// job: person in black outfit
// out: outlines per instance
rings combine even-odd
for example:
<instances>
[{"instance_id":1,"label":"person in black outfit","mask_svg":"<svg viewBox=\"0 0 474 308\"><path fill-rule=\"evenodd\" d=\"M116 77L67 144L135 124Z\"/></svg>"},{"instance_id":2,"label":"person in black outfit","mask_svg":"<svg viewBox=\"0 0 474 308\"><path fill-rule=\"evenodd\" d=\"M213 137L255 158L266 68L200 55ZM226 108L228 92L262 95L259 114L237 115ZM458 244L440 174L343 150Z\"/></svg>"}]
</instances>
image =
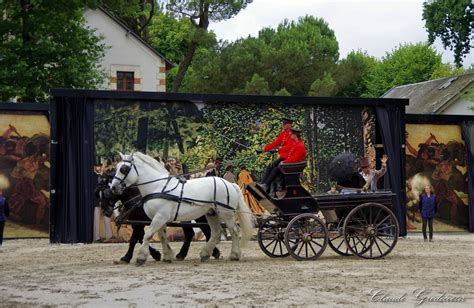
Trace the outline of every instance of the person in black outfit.
<instances>
[{"instance_id":1,"label":"person in black outfit","mask_svg":"<svg viewBox=\"0 0 474 308\"><path fill-rule=\"evenodd\" d=\"M3 195L3 192L4 191L0 190L0 250L1 252L3 241L3 235L5 224L6 218L8 218L10 212L7 200Z\"/></svg>"}]
</instances>

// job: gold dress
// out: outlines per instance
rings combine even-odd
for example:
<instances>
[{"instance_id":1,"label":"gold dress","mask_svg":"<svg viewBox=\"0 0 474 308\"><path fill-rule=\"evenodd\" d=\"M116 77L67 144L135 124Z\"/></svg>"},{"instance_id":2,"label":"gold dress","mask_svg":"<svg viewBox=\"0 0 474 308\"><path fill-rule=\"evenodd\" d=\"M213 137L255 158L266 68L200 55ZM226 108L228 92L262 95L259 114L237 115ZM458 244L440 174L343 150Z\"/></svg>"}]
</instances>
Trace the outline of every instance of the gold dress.
<instances>
[{"instance_id":1,"label":"gold dress","mask_svg":"<svg viewBox=\"0 0 474 308\"><path fill-rule=\"evenodd\" d=\"M254 181L249 171L244 169L239 172L237 183L241 189L244 196L245 201L254 215L262 215L265 211L265 210L246 189L247 185L253 183Z\"/></svg>"}]
</instances>

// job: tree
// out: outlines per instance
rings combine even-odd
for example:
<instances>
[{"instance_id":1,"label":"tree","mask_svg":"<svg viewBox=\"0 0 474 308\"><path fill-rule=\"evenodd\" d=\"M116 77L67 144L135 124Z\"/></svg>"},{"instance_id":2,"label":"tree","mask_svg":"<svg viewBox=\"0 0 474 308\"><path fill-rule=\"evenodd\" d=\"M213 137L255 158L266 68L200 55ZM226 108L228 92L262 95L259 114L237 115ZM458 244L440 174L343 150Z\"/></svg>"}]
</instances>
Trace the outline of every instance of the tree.
<instances>
[{"instance_id":1,"label":"tree","mask_svg":"<svg viewBox=\"0 0 474 308\"><path fill-rule=\"evenodd\" d=\"M387 53L380 63L378 63L367 77L367 92L362 96L374 97L378 97L382 95L393 87L396 86L425 81L430 79L433 73L441 64L441 55L432 47L424 43L410 44L401 45L391 52Z\"/></svg>"},{"instance_id":2,"label":"tree","mask_svg":"<svg viewBox=\"0 0 474 308\"><path fill-rule=\"evenodd\" d=\"M58 87L77 88L94 88L102 83L104 76L99 67L99 61L104 55L105 46L100 43L100 39L91 30L84 28L83 11L86 5L92 5L94 1L83 1L75 0L67 1L25 0L17 1L10 0L0 2L0 7L3 17L0 29L0 34L3 40L0 46L0 99L6 101L16 97L18 101L39 102L46 102L50 88Z\"/></svg>"},{"instance_id":3,"label":"tree","mask_svg":"<svg viewBox=\"0 0 474 308\"><path fill-rule=\"evenodd\" d=\"M310 96L329 96L334 95L337 89L336 87L336 83L332 77L330 73L325 73L323 78L319 79L318 79L312 83L309 93Z\"/></svg>"},{"instance_id":4,"label":"tree","mask_svg":"<svg viewBox=\"0 0 474 308\"><path fill-rule=\"evenodd\" d=\"M339 57L338 44L333 31L324 20L310 16L306 16L296 21L284 21L276 29L268 28L262 29L257 37L249 37L230 43L221 41L218 47L205 53L197 54L194 69L194 73L187 76L190 91L197 92L234 93L244 89L246 81L249 81L255 73L267 80L271 93L284 88L293 95L307 95L311 85L316 79L323 77L325 72L329 72L333 70ZM209 76L203 81L202 76Z\"/></svg>"},{"instance_id":5,"label":"tree","mask_svg":"<svg viewBox=\"0 0 474 308\"><path fill-rule=\"evenodd\" d=\"M132 31L147 41L149 37L148 28L153 18L158 12L160 8L158 6L155 0L101 0L102 4L106 6L108 10L109 10L122 19Z\"/></svg>"},{"instance_id":6,"label":"tree","mask_svg":"<svg viewBox=\"0 0 474 308\"><path fill-rule=\"evenodd\" d=\"M178 63L182 60L183 56L189 47L193 32L192 24L186 19L177 19L167 13L159 12L153 18L149 26L149 35L148 39L151 45L167 57L172 63Z\"/></svg>"},{"instance_id":7,"label":"tree","mask_svg":"<svg viewBox=\"0 0 474 308\"><path fill-rule=\"evenodd\" d=\"M466 72L464 69L455 67L451 64L442 63L440 66L435 69L430 77L430 79L436 79L441 78L450 77L463 74Z\"/></svg>"},{"instance_id":8,"label":"tree","mask_svg":"<svg viewBox=\"0 0 474 308\"><path fill-rule=\"evenodd\" d=\"M208 26L211 21L217 22L231 18L237 14L240 10L244 9L251 0L169 0L165 8L172 14L178 17L185 17L189 18L194 28L194 32L188 49L184 57L179 66L173 85L172 92L178 92L185 75L191 63L197 48L206 37Z\"/></svg>"},{"instance_id":9,"label":"tree","mask_svg":"<svg viewBox=\"0 0 474 308\"><path fill-rule=\"evenodd\" d=\"M164 12L158 12L153 18L149 26L149 41L151 45L162 53L173 63L179 63L183 58L190 45L194 31L194 29L189 19L184 18L178 19L174 18L171 14ZM217 45L215 34L209 31L200 42L200 44L196 50L196 54L202 53L206 53L209 48L212 48ZM167 90L171 91L178 72L179 66L177 66L167 72L167 76L166 80L167 84ZM186 87L187 80L185 78L182 82L181 87ZM192 70L192 66L190 66L187 73L189 74ZM198 65L206 65L204 63Z\"/></svg>"},{"instance_id":10,"label":"tree","mask_svg":"<svg viewBox=\"0 0 474 308\"><path fill-rule=\"evenodd\" d=\"M271 95L271 93L269 89L268 82L262 77L257 74L254 74L251 80L246 83L244 91L244 94L259 95Z\"/></svg>"},{"instance_id":11,"label":"tree","mask_svg":"<svg viewBox=\"0 0 474 308\"><path fill-rule=\"evenodd\" d=\"M343 59L339 61L333 75L333 77L337 84L337 96L350 97L358 97L367 92L367 77L377 64L377 60L366 53L367 52L357 51L352 51Z\"/></svg>"},{"instance_id":12,"label":"tree","mask_svg":"<svg viewBox=\"0 0 474 308\"><path fill-rule=\"evenodd\" d=\"M452 51L454 48L454 61L458 67L462 67L463 57L469 53L471 47L470 42L473 34L474 26L474 2L471 0L435 0L433 1L425 1L423 4L423 20L425 20L425 27L428 33L428 40L431 45L439 37L445 49L449 47Z\"/></svg>"},{"instance_id":13,"label":"tree","mask_svg":"<svg viewBox=\"0 0 474 308\"><path fill-rule=\"evenodd\" d=\"M278 90L273 94L276 96L291 96L291 93L289 91L288 92L286 88L281 88L283 89Z\"/></svg>"}]
</instances>

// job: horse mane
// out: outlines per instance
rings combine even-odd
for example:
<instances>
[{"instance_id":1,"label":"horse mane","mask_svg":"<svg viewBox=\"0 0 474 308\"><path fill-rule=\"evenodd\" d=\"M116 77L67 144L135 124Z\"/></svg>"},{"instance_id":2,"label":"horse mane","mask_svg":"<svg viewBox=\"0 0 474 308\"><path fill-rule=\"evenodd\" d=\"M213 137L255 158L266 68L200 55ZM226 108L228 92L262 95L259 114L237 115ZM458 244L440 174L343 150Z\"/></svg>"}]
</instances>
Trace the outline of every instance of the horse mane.
<instances>
[{"instance_id":1,"label":"horse mane","mask_svg":"<svg viewBox=\"0 0 474 308\"><path fill-rule=\"evenodd\" d=\"M161 173L165 173L165 174L169 175L169 171L159 162L150 156L147 155L140 152L134 152L132 155L133 158L136 158L140 160L149 166L158 171Z\"/></svg>"}]
</instances>

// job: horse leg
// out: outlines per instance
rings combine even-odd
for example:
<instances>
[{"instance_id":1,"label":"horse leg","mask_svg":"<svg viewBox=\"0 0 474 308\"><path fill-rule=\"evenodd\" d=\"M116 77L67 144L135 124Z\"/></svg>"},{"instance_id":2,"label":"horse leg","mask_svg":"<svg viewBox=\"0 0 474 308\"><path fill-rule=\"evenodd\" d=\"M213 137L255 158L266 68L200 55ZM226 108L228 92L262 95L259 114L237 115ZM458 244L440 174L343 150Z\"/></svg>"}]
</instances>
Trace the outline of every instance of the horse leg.
<instances>
[{"instance_id":1,"label":"horse leg","mask_svg":"<svg viewBox=\"0 0 474 308\"><path fill-rule=\"evenodd\" d=\"M144 226L131 225L133 230L129 243L129 247L127 253L119 260L126 263L129 263L133 256L134 249L137 243L138 242L142 242L142 241L144 234Z\"/></svg>"},{"instance_id":2,"label":"horse leg","mask_svg":"<svg viewBox=\"0 0 474 308\"><path fill-rule=\"evenodd\" d=\"M148 229L146 231L143 238L143 242L139 250L139 253L136 261L138 266L143 265L145 262L149 252L149 245L152 238L154 234L158 231L160 231L166 227L166 221L161 215L157 214L153 218ZM166 249L163 249L164 253L166 259ZM163 246L165 244L162 242Z\"/></svg>"},{"instance_id":3,"label":"horse leg","mask_svg":"<svg viewBox=\"0 0 474 308\"><path fill-rule=\"evenodd\" d=\"M209 226L207 225L200 227L201 230L205 236L207 242L210 240L211 236L211 230ZM216 247L215 246L212 252L212 256L216 259L219 259L220 255L220 252L218 248ZM197 217L196 222L203 223L208 223L206 216L202 216L198 218Z\"/></svg>"},{"instance_id":4,"label":"horse leg","mask_svg":"<svg viewBox=\"0 0 474 308\"><path fill-rule=\"evenodd\" d=\"M162 242L163 252L163 262L171 263L173 258L173 252L168 242L168 240L166 234L166 225L159 230L158 231L158 232L160 239L161 244Z\"/></svg>"},{"instance_id":5,"label":"horse leg","mask_svg":"<svg viewBox=\"0 0 474 308\"><path fill-rule=\"evenodd\" d=\"M219 217L216 215L206 215L207 221L210 227L210 237L207 243L203 248L200 253L200 256L202 263L210 258L211 253L217 244L219 243L221 234L222 232L222 228L220 224Z\"/></svg>"},{"instance_id":6,"label":"horse leg","mask_svg":"<svg viewBox=\"0 0 474 308\"><path fill-rule=\"evenodd\" d=\"M240 260L241 256L240 244L239 233L239 228L235 222L234 220L233 213L228 213L231 215L225 215L227 216L225 220L224 220L231 234L232 245L231 252L229 258L232 261L236 261Z\"/></svg>"},{"instance_id":7,"label":"horse leg","mask_svg":"<svg viewBox=\"0 0 474 308\"><path fill-rule=\"evenodd\" d=\"M155 261L160 261L161 259L161 253L156 249L150 246L149 245L149 250L150 254Z\"/></svg>"},{"instance_id":8,"label":"horse leg","mask_svg":"<svg viewBox=\"0 0 474 308\"><path fill-rule=\"evenodd\" d=\"M186 257L188 253L190 246L191 243L195 235L195 233L192 227L182 227L184 235L184 241L179 253L176 255L176 259L179 260L184 260Z\"/></svg>"}]
</instances>

